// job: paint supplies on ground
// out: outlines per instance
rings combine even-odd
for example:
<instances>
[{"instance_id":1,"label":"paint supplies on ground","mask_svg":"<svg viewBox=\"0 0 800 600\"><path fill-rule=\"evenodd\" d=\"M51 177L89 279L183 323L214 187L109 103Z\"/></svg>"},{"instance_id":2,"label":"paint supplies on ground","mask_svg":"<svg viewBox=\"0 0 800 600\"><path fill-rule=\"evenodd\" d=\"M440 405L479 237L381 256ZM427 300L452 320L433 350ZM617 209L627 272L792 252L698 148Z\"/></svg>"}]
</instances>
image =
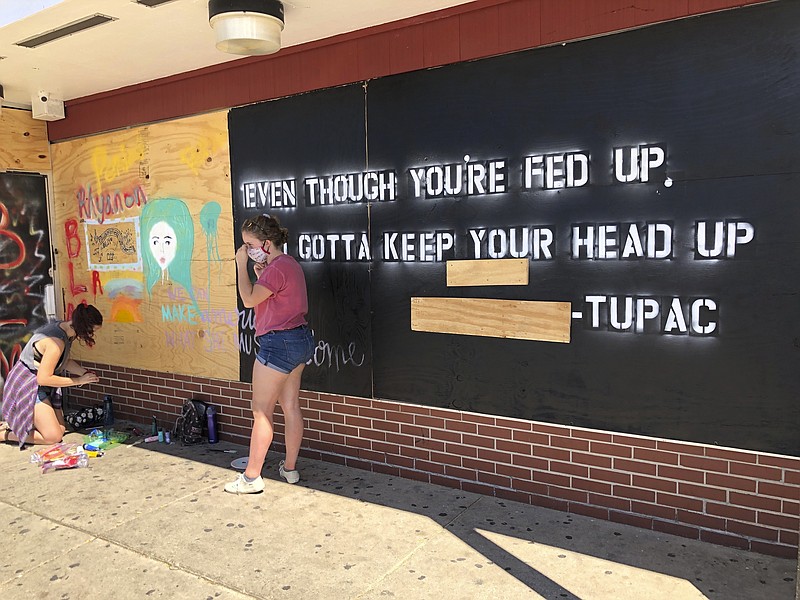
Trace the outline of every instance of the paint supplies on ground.
<instances>
[{"instance_id":1,"label":"paint supplies on ground","mask_svg":"<svg viewBox=\"0 0 800 600\"><path fill-rule=\"evenodd\" d=\"M93 429L88 435L84 437L84 447L88 450L106 450L126 441L129 436L127 433L119 432L112 429L107 430L99 429Z\"/></svg>"},{"instance_id":2,"label":"paint supplies on ground","mask_svg":"<svg viewBox=\"0 0 800 600\"><path fill-rule=\"evenodd\" d=\"M30 459L30 463L40 465L46 462L57 460L76 453L81 449L81 445L76 443L63 443L63 442L32 452Z\"/></svg>"},{"instance_id":3,"label":"paint supplies on ground","mask_svg":"<svg viewBox=\"0 0 800 600\"><path fill-rule=\"evenodd\" d=\"M36 451L31 454L30 463L41 466L43 474L57 470L84 467L88 467L89 455L81 444L74 443L59 443L40 450Z\"/></svg>"},{"instance_id":4,"label":"paint supplies on ground","mask_svg":"<svg viewBox=\"0 0 800 600\"><path fill-rule=\"evenodd\" d=\"M46 462L41 465L43 474L58 470L77 468L84 468L88 466L89 462L89 458L87 454L83 452L79 452L79 453L63 457L57 460Z\"/></svg>"}]
</instances>

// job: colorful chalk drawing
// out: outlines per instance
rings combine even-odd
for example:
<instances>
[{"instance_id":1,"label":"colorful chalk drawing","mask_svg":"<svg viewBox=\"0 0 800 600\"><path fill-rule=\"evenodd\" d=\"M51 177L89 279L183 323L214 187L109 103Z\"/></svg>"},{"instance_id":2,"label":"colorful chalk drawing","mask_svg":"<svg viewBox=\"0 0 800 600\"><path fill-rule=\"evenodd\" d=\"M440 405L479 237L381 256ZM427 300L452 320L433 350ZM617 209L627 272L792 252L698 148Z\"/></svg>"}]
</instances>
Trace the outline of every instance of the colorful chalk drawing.
<instances>
[{"instance_id":1,"label":"colorful chalk drawing","mask_svg":"<svg viewBox=\"0 0 800 600\"><path fill-rule=\"evenodd\" d=\"M152 297L152 288L160 278L164 282L173 281L181 285L189 295L193 304L197 305L193 287L191 270L194 245L194 225L188 208L182 200L175 198L163 198L150 201L143 208L140 219L142 239L149 249L142 254L145 283L148 296Z\"/></svg>"},{"instance_id":2,"label":"colorful chalk drawing","mask_svg":"<svg viewBox=\"0 0 800 600\"><path fill-rule=\"evenodd\" d=\"M144 321L140 312L140 306L143 299L143 282L134 279L120 277L109 280L105 285L105 291L107 296L111 301L111 321L115 322L128 323L134 322L138 323Z\"/></svg>"},{"instance_id":3,"label":"colorful chalk drawing","mask_svg":"<svg viewBox=\"0 0 800 600\"><path fill-rule=\"evenodd\" d=\"M88 221L84 222L88 268L100 271L117 270L142 270L142 262L140 250L141 243L138 217L106 221L102 224L95 221Z\"/></svg>"}]
</instances>

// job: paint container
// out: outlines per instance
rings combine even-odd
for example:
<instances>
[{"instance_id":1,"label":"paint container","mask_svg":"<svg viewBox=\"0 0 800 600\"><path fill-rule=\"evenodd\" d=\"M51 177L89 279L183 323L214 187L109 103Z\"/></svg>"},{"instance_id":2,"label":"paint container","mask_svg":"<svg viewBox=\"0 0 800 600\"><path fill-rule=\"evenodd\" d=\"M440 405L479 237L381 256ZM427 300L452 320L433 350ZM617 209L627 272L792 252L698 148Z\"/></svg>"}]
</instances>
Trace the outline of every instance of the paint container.
<instances>
[{"instance_id":1,"label":"paint container","mask_svg":"<svg viewBox=\"0 0 800 600\"><path fill-rule=\"evenodd\" d=\"M164 442L164 433L163 429L160 429L159 428L157 438L158 436L158 441L162 443Z\"/></svg>"},{"instance_id":2,"label":"paint container","mask_svg":"<svg viewBox=\"0 0 800 600\"><path fill-rule=\"evenodd\" d=\"M159 439L158 435L154 435L144 439L145 444L146 443L149 443L159 441Z\"/></svg>"},{"instance_id":3,"label":"paint container","mask_svg":"<svg viewBox=\"0 0 800 600\"><path fill-rule=\"evenodd\" d=\"M153 416L152 419L151 432L151 436L157 436L158 432L158 427L157 420L155 416Z\"/></svg>"},{"instance_id":4,"label":"paint container","mask_svg":"<svg viewBox=\"0 0 800 600\"><path fill-rule=\"evenodd\" d=\"M208 441L210 444L214 444L218 442L217 428L216 417L216 410L214 406L208 406L206 414L207 414L207 419Z\"/></svg>"},{"instance_id":5,"label":"paint container","mask_svg":"<svg viewBox=\"0 0 800 600\"><path fill-rule=\"evenodd\" d=\"M165 431L164 434L164 440L166 444L171 444L171 435L169 431Z\"/></svg>"}]
</instances>

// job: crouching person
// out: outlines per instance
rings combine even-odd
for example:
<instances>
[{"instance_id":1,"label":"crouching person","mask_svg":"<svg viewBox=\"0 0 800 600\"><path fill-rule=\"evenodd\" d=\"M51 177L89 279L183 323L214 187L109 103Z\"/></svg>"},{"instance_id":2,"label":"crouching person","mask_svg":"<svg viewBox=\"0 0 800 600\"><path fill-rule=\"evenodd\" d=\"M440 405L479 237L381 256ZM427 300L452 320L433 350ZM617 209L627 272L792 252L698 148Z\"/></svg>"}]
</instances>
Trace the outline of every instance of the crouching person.
<instances>
[{"instance_id":1,"label":"crouching person","mask_svg":"<svg viewBox=\"0 0 800 600\"><path fill-rule=\"evenodd\" d=\"M98 382L98 376L88 371L69 357L72 342L76 339L84 345L90 347L94 345L94 333L100 329L103 321L101 313L94 306L81 304L73 311L71 320L50 323L36 330L20 354L19 359L8 374L2 393L2 411L3 421L0 425L0 434L4 442L16 442L21 447L27 444L54 444L61 441L65 432L64 418L62 409L60 388ZM56 375L66 370L71 376Z\"/></svg>"}]
</instances>

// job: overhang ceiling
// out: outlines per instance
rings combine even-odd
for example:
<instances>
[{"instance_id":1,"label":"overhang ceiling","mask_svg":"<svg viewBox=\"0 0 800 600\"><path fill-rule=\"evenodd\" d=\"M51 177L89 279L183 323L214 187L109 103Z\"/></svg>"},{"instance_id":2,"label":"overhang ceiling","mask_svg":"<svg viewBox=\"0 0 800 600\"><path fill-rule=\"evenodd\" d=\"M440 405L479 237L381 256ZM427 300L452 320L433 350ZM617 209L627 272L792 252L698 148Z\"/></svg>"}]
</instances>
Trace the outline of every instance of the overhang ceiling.
<instances>
[{"instance_id":1,"label":"overhang ceiling","mask_svg":"<svg viewBox=\"0 0 800 600\"><path fill-rule=\"evenodd\" d=\"M152 8L133 0L0 0L0 83L5 89L5 106L31 108L31 95L46 92L51 98L65 101L238 59L243 57L222 53L215 48L215 35L208 22L207 0L171 0ZM461 0L285 0L285 28L281 39L284 48L467 3ZM94 15L104 15L114 20L32 48L20 46L21 42Z\"/></svg>"}]
</instances>

